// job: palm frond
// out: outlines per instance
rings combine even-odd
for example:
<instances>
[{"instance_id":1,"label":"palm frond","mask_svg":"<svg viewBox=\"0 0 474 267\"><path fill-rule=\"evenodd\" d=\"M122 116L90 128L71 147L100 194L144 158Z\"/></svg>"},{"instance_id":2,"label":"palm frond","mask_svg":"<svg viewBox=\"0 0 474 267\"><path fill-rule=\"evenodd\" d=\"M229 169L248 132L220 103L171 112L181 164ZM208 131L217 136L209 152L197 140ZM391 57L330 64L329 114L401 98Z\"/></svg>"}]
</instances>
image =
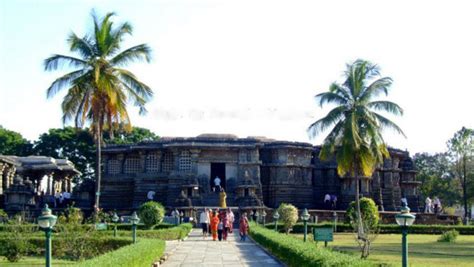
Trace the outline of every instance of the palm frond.
<instances>
[{"instance_id":1,"label":"palm frond","mask_svg":"<svg viewBox=\"0 0 474 267\"><path fill-rule=\"evenodd\" d=\"M71 85L72 82L76 79L80 78L80 76L84 75L84 72L82 69L75 71L66 74L58 78L54 81L53 82L47 90L47 98L51 98L52 97L62 89Z\"/></svg>"},{"instance_id":2,"label":"palm frond","mask_svg":"<svg viewBox=\"0 0 474 267\"><path fill-rule=\"evenodd\" d=\"M134 46L123 51L110 60L111 65L116 66L123 66L129 63L138 61L145 60L148 62L152 61L151 60L151 49L148 45L144 44L139 44L141 45Z\"/></svg>"},{"instance_id":3,"label":"palm frond","mask_svg":"<svg viewBox=\"0 0 474 267\"><path fill-rule=\"evenodd\" d=\"M406 136L400 127L393 122L387 118L375 112L372 112L379 122L382 128L386 128L391 129L402 135L406 138Z\"/></svg>"},{"instance_id":4,"label":"palm frond","mask_svg":"<svg viewBox=\"0 0 474 267\"><path fill-rule=\"evenodd\" d=\"M123 69L117 69L117 68L114 70L118 72L118 76L123 83L128 85L129 88L133 90L135 94L148 101L153 95L153 92L149 86L138 80L136 76L131 72L127 70Z\"/></svg>"},{"instance_id":5,"label":"palm frond","mask_svg":"<svg viewBox=\"0 0 474 267\"><path fill-rule=\"evenodd\" d=\"M371 100L373 98L378 96L382 93L383 93L388 96L388 91L393 81L390 77L385 77L378 79L371 83L364 91L361 96L361 102L367 102Z\"/></svg>"},{"instance_id":6,"label":"palm frond","mask_svg":"<svg viewBox=\"0 0 474 267\"><path fill-rule=\"evenodd\" d=\"M313 137L320 133L324 131L333 125L337 124L343 117L345 108L344 106L340 106L331 110L325 117L318 120L310 125L308 129L309 134Z\"/></svg>"},{"instance_id":7,"label":"palm frond","mask_svg":"<svg viewBox=\"0 0 474 267\"><path fill-rule=\"evenodd\" d=\"M81 59L69 56L62 55L58 54L55 54L50 57L44 60L44 69L47 71L55 70L59 67L65 65L67 65L73 67L79 67L83 68L87 67L87 62Z\"/></svg>"},{"instance_id":8,"label":"palm frond","mask_svg":"<svg viewBox=\"0 0 474 267\"><path fill-rule=\"evenodd\" d=\"M321 93L315 96L316 101L318 101L320 106L321 107L326 104L333 103L333 104L342 105L347 105L348 101L348 100L343 97L345 96L341 96L336 93L330 92L323 92L325 93Z\"/></svg>"},{"instance_id":9,"label":"palm frond","mask_svg":"<svg viewBox=\"0 0 474 267\"><path fill-rule=\"evenodd\" d=\"M80 38L73 32L71 32L67 40L68 43L72 52L77 52L83 57L81 58L88 59L94 57L95 51L94 53L93 45L91 42L91 40L87 35L82 38Z\"/></svg>"},{"instance_id":10,"label":"palm frond","mask_svg":"<svg viewBox=\"0 0 474 267\"><path fill-rule=\"evenodd\" d=\"M383 111L396 115L400 116L403 115L403 110L400 106L393 102L387 101L375 101L368 103L367 106L376 110Z\"/></svg>"}]
</instances>

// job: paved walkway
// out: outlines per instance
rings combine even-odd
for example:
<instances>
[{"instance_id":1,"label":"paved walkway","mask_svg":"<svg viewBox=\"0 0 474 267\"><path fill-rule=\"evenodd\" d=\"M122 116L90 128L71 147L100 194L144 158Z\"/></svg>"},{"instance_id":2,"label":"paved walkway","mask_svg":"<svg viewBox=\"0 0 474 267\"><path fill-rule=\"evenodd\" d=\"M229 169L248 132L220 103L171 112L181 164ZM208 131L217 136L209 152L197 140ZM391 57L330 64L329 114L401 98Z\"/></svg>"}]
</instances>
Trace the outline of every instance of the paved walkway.
<instances>
[{"instance_id":1,"label":"paved walkway","mask_svg":"<svg viewBox=\"0 0 474 267\"><path fill-rule=\"evenodd\" d=\"M170 257L164 262L163 266L168 267L182 267L219 266L240 267L244 266L267 267L278 267L283 266L277 261L249 239L245 242L241 242L237 232L230 234L227 241L212 241L212 237L208 237L204 241L200 229L193 229L188 238L184 242L171 241L166 243L167 248L165 253L172 253Z\"/></svg>"}]
</instances>

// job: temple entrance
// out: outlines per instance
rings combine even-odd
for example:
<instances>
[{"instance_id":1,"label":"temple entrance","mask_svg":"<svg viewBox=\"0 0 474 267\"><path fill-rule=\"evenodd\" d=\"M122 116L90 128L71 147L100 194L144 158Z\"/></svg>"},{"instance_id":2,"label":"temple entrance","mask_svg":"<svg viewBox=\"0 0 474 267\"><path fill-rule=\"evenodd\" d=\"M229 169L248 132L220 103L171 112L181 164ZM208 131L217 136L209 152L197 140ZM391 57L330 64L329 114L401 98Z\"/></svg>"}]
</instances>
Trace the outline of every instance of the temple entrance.
<instances>
[{"instance_id":1,"label":"temple entrance","mask_svg":"<svg viewBox=\"0 0 474 267\"><path fill-rule=\"evenodd\" d=\"M210 181L211 191L215 186L214 180L218 176L221 181L220 185L225 189L226 189L226 172L225 163L211 163L211 170Z\"/></svg>"}]
</instances>

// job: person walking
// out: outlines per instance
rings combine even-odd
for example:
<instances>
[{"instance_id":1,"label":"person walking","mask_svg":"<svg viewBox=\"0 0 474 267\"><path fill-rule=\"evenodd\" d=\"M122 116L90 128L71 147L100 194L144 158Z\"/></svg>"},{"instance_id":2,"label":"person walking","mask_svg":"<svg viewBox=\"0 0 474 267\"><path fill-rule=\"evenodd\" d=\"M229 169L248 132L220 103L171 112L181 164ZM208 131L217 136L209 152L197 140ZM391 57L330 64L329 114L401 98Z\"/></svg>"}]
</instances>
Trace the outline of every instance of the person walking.
<instances>
[{"instance_id":1,"label":"person walking","mask_svg":"<svg viewBox=\"0 0 474 267\"><path fill-rule=\"evenodd\" d=\"M216 178L214 180L214 185L217 193L218 191L218 194L221 190L221 180L217 175Z\"/></svg>"},{"instance_id":2,"label":"person walking","mask_svg":"<svg viewBox=\"0 0 474 267\"><path fill-rule=\"evenodd\" d=\"M222 215L221 220L223 224L223 232L222 234L223 238L226 242L230 228L228 216L226 210L222 211Z\"/></svg>"},{"instance_id":3,"label":"person walking","mask_svg":"<svg viewBox=\"0 0 474 267\"><path fill-rule=\"evenodd\" d=\"M441 203L439 198L436 195L433 201L434 209L434 213L437 214L440 212L442 207L441 208Z\"/></svg>"},{"instance_id":4,"label":"person walking","mask_svg":"<svg viewBox=\"0 0 474 267\"><path fill-rule=\"evenodd\" d=\"M212 218L210 218L210 222L211 230L213 241L216 241L217 237L218 230L219 218L216 212L214 211L212 214Z\"/></svg>"},{"instance_id":5,"label":"person walking","mask_svg":"<svg viewBox=\"0 0 474 267\"><path fill-rule=\"evenodd\" d=\"M246 237L247 237L249 229L249 225L247 217L247 214L244 212L240 218L239 223L239 232L241 239L241 241L246 241Z\"/></svg>"},{"instance_id":6,"label":"person walking","mask_svg":"<svg viewBox=\"0 0 474 267\"><path fill-rule=\"evenodd\" d=\"M205 208L203 212L200 215L200 219L199 221L201 224L202 229L203 233L203 239L205 239L207 237L209 228L210 220L209 212L207 208Z\"/></svg>"},{"instance_id":7,"label":"person walking","mask_svg":"<svg viewBox=\"0 0 474 267\"><path fill-rule=\"evenodd\" d=\"M217 230L218 236L218 240L221 241L222 241L223 238L224 226L223 220L219 220Z\"/></svg>"},{"instance_id":8,"label":"person walking","mask_svg":"<svg viewBox=\"0 0 474 267\"><path fill-rule=\"evenodd\" d=\"M233 225L235 220L235 216L231 209L229 208L228 207L227 214L227 215L229 223L229 232L232 233L233 233Z\"/></svg>"},{"instance_id":9,"label":"person walking","mask_svg":"<svg viewBox=\"0 0 474 267\"><path fill-rule=\"evenodd\" d=\"M221 188L221 191L219 195L219 204L221 208L227 208L226 202L226 198L227 196L223 188Z\"/></svg>"},{"instance_id":10,"label":"person walking","mask_svg":"<svg viewBox=\"0 0 474 267\"><path fill-rule=\"evenodd\" d=\"M324 206L326 210L330 210L331 208L331 196L329 194L325 194L324 199Z\"/></svg>"}]
</instances>

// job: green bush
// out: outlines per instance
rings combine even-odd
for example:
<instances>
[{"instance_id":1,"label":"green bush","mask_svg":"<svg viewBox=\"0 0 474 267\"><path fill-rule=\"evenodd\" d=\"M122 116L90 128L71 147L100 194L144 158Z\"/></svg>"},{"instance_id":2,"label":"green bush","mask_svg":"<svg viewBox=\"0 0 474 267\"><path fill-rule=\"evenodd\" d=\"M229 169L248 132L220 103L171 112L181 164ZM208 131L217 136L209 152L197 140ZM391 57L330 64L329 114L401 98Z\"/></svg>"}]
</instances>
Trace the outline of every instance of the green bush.
<instances>
[{"instance_id":1,"label":"green bush","mask_svg":"<svg viewBox=\"0 0 474 267\"><path fill-rule=\"evenodd\" d=\"M161 223L164 217L165 210L162 204L159 203L154 201L150 201L143 203L139 208L138 214L141 220L145 225L148 228L154 227L153 226Z\"/></svg>"},{"instance_id":2,"label":"green bush","mask_svg":"<svg viewBox=\"0 0 474 267\"><path fill-rule=\"evenodd\" d=\"M156 230L160 229L166 229L171 228L177 226L173 224L162 223L158 225L155 225L155 226L151 228ZM132 230L132 224L128 223L125 223L121 224L117 224L117 230L128 230L128 231ZM144 224L138 224L137 227L138 230L144 230L148 229L149 230ZM112 228L109 225L109 229L114 229L113 228L113 224L112 223Z\"/></svg>"},{"instance_id":3,"label":"green bush","mask_svg":"<svg viewBox=\"0 0 474 267\"><path fill-rule=\"evenodd\" d=\"M362 197L360 200L360 207L362 220L368 228L373 229L377 227L379 220L379 214L378 209L374 201L370 198ZM357 212L356 205L355 201L352 201L349 206L347 210L346 215L350 220L351 224L355 224L357 220Z\"/></svg>"},{"instance_id":4,"label":"green bush","mask_svg":"<svg viewBox=\"0 0 474 267\"><path fill-rule=\"evenodd\" d=\"M451 230L446 232L445 232L439 237L437 241L440 242L444 242L455 243L457 238L459 234L459 232L455 230Z\"/></svg>"},{"instance_id":5,"label":"green bush","mask_svg":"<svg viewBox=\"0 0 474 267\"><path fill-rule=\"evenodd\" d=\"M132 245L126 246L93 259L89 260L73 265L79 267L112 266L121 266L134 267L151 266L152 263L160 259L164 252L165 247L165 243L163 240L155 239L143 239L137 241L137 243Z\"/></svg>"},{"instance_id":6,"label":"green bush","mask_svg":"<svg viewBox=\"0 0 474 267\"><path fill-rule=\"evenodd\" d=\"M31 229L26 227L15 227L10 230L7 235L3 235L4 240L3 244L0 244L0 255L6 257L8 261L12 262L16 262L20 260L24 256L27 254L30 248L30 245L27 239L31 233ZM21 221L19 221L19 226L23 225ZM9 222L9 225L11 225L16 222Z\"/></svg>"},{"instance_id":7,"label":"green bush","mask_svg":"<svg viewBox=\"0 0 474 267\"><path fill-rule=\"evenodd\" d=\"M286 233L289 233L292 229L293 226L297 223L298 217L298 211L296 207L290 204L282 203L281 203L278 209L278 213L280 214L280 219L282 222Z\"/></svg>"},{"instance_id":8,"label":"green bush","mask_svg":"<svg viewBox=\"0 0 474 267\"><path fill-rule=\"evenodd\" d=\"M274 255L289 266L296 266L300 267L311 266L373 266L372 262L365 261L353 256L333 251L329 249L316 247L314 243L304 242L302 240L275 232L253 224L250 228L250 235L255 241L269 250Z\"/></svg>"}]
</instances>

